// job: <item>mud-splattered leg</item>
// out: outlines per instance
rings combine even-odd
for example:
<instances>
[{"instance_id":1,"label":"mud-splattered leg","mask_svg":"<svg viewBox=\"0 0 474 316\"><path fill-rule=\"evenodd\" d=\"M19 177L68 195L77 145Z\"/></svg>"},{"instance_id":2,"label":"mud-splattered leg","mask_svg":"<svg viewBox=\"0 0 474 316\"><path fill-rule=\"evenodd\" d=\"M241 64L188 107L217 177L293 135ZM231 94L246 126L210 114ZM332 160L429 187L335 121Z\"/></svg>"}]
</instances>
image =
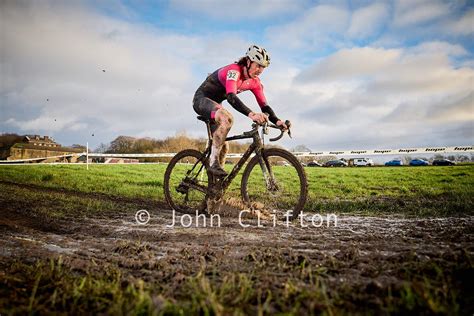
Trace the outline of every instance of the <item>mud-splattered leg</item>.
<instances>
[{"instance_id":1,"label":"mud-splattered leg","mask_svg":"<svg viewBox=\"0 0 474 316\"><path fill-rule=\"evenodd\" d=\"M217 125L217 129L213 132L213 142L211 150L210 161L210 167L215 167L213 166L219 167L220 154L221 150L225 143L225 139L233 123L233 119L232 114L228 111L223 108L217 111L215 115L215 120ZM225 149L224 158L227 151L227 145Z\"/></svg>"},{"instance_id":2,"label":"mud-splattered leg","mask_svg":"<svg viewBox=\"0 0 474 316\"><path fill-rule=\"evenodd\" d=\"M225 141L225 139L233 123L233 118L230 112L222 108L217 111L215 115L215 120L217 124L217 128L213 134L213 141L211 149L210 164L210 171L214 171L221 172L220 176L226 175L225 171L220 167L223 165L223 161L227 152L228 146ZM210 214L218 213L220 208L222 204L222 198L220 195L219 197L211 198L207 199L207 209ZM217 175L219 173L213 173Z\"/></svg>"},{"instance_id":3,"label":"mud-splattered leg","mask_svg":"<svg viewBox=\"0 0 474 316\"><path fill-rule=\"evenodd\" d=\"M226 158L226 154L227 154L229 149L229 145L228 142L225 142L221 148L219 155L219 164L222 166L226 165L225 164Z\"/></svg>"}]
</instances>

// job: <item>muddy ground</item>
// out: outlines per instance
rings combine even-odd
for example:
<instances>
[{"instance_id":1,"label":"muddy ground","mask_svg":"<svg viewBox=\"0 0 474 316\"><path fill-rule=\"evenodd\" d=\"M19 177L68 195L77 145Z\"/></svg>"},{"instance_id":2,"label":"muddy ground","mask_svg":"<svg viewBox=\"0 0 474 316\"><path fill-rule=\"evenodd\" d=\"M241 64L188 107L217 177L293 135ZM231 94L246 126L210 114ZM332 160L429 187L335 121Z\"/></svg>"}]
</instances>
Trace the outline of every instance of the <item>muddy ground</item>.
<instances>
[{"instance_id":1,"label":"muddy ground","mask_svg":"<svg viewBox=\"0 0 474 316\"><path fill-rule=\"evenodd\" d=\"M163 300L182 306L194 306L194 291L201 291L204 296L216 294L216 302L204 297L204 304L208 304L210 314L255 313L272 314L278 312L328 314L351 313L384 313L459 314L472 315L474 308L472 257L474 253L474 217L440 218L407 218L400 215L371 217L337 214L337 223L324 221L321 227L312 226L308 216L304 221L305 229L298 220L287 225L280 220L274 228L272 221L262 221L264 228L257 227L257 219L245 219L243 223L252 225L243 229L235 212L222 216L220 227L180 227L169 228L173 214L164 204L150 201L118 201L128 205L125 209L100 215L82 217L50 218L29 212L30 204L3 204L0 219L0 247L1 307L5 313L31 309L31 287L17 288L22 282L19 271L12 268L14 264L33 265L38 261L61 257L64 265L79 276L87 274L100 275L108 266L118 270L125 287L129 282L144 281L153 299L152 304L155 311L161 311ZM249 296L238 300L233 293L230 297L223 294L223 287L230 278L236 276L247 278L247 294L242 294L243 280L235 283L236 293ZM145 225L137 224L134 210L147 209L152 219ZM195 280L202 276L210 284L196 283L194 289L188 280ZM48 313L56 309L42 305ZM97 312L107 312L107 307L102 307ZM190 309L202 313L206 309ZM58 311L68 311L63 305ZM93 196L94 200L106 197Z\"/></svg>"}]
</instances>

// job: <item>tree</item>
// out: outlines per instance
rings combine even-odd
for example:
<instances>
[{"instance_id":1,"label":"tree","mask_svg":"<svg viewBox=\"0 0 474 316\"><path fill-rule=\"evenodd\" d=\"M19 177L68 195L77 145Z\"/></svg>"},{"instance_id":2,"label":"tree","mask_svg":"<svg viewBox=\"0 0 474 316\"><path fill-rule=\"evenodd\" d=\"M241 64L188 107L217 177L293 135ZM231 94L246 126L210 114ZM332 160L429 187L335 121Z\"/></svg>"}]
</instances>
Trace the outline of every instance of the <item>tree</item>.
<instances>
[{"instance_id":1,"label":"tree","mask_svg":"<svg viewBox=\"0 0 474 316\"><path fill-rule=\"evenodd\" d=\"M93 152L98 153L106 153L109 149L109 145L108 145L104 143L100 143L98 146Z\"/></svg>"},{"instance_id":2,"label":"tree","mask_svg":"<svg viewBox=\"0 0 474 316\"><path fill-rule=\"evenodd\" d=\"M2 133L0 136L0 148L4 147L8 147L8 148L15 144L15 143L22 142L22 141L24 137L14 133Z\"/></svg>"},{"instance_id":3,"label":"tree","mask_svg":"<svg viewBox=\"0 0 474 316\"><path fill-rule=\"evenodd\" d=\"M133 146L136 140L134 137L126 136L120 136L111 142L109 148L108 152L111 153L132 153Z\"/></svg>"},{"instance_id":4,"label":"tree","mask_svg":"<svg viewBox=\"0 0 474 316\"><path fill-rule=\"evenodd\" d=\"M79 144L74 144L70 147L76 149L79 149L85 152L87 148L86 146Z\"/></svg>"},{"instance_id":5,"label":"tree","mask_svg":"<svg viewBox=\"0 0 474 316\"><path fill-rule=\"evenodd\" d=\"M146 153L153 152L153 150L155 146L155 140L151 138L141 138L135 140L132 151L135 153Z\"/></svg>"},{"instance_id":6,"label":"tree","mask_svg":"<svg viewBox=\"0 0 474 316\"><path fill-rule=\"evenodd\" d=\"M300 145L298 145L290 150L292 152L311 152L311 148L310 150L306 145L302 144Z\"/></svg>"}]
</instances>

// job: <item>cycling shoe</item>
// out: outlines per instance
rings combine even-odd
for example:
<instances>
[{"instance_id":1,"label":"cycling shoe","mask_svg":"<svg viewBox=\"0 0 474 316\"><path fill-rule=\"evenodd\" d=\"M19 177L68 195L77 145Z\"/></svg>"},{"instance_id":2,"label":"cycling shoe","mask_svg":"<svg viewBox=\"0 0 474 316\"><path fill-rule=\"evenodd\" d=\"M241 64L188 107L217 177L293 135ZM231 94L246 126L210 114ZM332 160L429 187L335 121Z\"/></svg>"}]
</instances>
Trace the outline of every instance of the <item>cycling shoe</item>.
<instances>
[{"instance_id":1,"label":"cycling shoe","mask_svg":"<svg viewBox=\"0 0 474 316\"><path fill-rule=\"evenodd\" d=\"M218 177L223 177L227 176L227 172L223 169L217 164L214 164L208 169L211 174Z\"/></svg>"}]
</instances>

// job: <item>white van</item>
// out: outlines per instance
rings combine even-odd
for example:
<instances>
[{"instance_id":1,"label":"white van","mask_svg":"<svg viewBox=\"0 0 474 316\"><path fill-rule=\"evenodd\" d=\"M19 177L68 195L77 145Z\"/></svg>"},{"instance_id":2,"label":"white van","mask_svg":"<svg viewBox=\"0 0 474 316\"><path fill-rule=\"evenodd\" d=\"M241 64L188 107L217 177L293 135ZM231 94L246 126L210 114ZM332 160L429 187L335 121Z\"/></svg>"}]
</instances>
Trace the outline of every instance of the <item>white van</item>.
<instances>
[{"instance_id":1,"label":"white van","mask_svg":"<svg viewBox=\"0 0 474 316\"><path fill-rule=\"evenodd\" d=\"M355 158L354 161L354 166L373 166L374 164L373 160L369 158Z\"/></svg>"}]
</instances>

